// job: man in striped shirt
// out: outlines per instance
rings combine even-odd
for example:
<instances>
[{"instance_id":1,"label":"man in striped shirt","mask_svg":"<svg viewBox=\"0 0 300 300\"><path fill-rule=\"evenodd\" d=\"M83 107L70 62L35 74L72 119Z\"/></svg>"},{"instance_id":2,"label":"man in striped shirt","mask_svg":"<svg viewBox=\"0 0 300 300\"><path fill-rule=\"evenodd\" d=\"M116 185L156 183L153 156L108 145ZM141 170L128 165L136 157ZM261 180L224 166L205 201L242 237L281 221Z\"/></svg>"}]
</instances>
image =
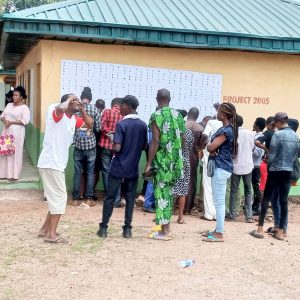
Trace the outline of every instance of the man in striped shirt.
<instances>
[{"instance_id":1,"label":"man in striped shirt","mask_svg":"<svg viewBox=\"0 0 300 300\"><path fill-rule=\"evenodd\" d=\"M113 155L113 136L115 132L117 122L122 119L120 112L121 98L113 98L111 105L111 109L107 109L103 111L101 118L101 137L99 143L101 148L102 170L102 176L105 192L107 191L109 170L110 170L110 166ZM116 197L115 206L120 206L120 201L121 197L120 192L120 188Z\"/></svg>"}]
</instances>

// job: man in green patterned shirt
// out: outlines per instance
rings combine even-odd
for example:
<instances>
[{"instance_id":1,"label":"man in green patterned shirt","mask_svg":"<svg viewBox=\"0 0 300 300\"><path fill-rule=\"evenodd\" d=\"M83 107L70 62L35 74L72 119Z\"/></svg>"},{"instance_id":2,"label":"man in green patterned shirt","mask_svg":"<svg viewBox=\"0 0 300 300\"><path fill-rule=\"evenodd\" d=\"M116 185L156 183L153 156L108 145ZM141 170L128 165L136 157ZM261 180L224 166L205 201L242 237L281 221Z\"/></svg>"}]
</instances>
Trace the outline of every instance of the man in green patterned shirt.
<instances>
[{"instance_id":1,"label":"man in green patterned shirt","mask_svg":"<svg viewBox=\"0 0 300 300\"><path fill-rule=\"evenodd\" d=\"M176 111L168 106L171 99L169 90L162 89L157 92L157 101L159 109L151 115L149 127L152 129L152 140L149 151L149 155L145 171L145 176L151 176L151 168L153 167L158 171L154 174L154 189L156 213L156 223L161 225L161 230L157 232L152 232L149 236L150 239L165 240L170 240L169 231L170 233L170 224L173 208L173 200L172 189L176 181L183 176L183 163L182 150L183 134L185 131L185 124L181 115Z\"/></svg>"}]
</instances>

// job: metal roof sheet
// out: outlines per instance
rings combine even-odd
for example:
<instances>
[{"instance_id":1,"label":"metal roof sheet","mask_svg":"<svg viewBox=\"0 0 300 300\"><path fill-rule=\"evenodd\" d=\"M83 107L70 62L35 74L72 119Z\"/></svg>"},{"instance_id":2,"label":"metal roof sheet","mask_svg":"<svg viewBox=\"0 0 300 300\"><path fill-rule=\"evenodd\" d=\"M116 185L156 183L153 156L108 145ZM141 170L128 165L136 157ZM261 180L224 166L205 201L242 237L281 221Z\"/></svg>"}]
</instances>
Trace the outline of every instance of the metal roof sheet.
<instances>
[{"instance_id":1,"label":"metal roof sheet","mask_svg":"<svg viewBox=\"0 0 300 300\"><path fill-rule=\"evenodd\" d=\"M3 15L2 19L13 19L51 21L56 21L95 24L103 24L144 28L150 27L159 30L168 30L218 33L234 35L243 35L247 36L287 38L300 38L300 3L295 0L69 0L20 11Z\"/></svg>"}]
</instances>

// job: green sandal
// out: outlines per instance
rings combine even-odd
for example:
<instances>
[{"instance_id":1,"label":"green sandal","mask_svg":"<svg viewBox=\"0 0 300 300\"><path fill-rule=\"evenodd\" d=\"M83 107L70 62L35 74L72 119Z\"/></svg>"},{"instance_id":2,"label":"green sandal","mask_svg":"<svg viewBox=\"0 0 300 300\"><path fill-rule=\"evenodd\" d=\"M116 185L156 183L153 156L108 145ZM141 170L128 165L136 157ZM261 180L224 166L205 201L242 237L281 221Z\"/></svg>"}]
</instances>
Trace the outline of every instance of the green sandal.
<instances>
[{"instance_id":1,"label":"green sandal","mask_svg":"<svg viewBox=\"0 0 300 300\"><path fill-rule=\"evenodd\" d=\"M222 238L218 238L213 235L213 233L211 233L204 239L203 240L203 241L208 242L224 242L224 239Z\"/></svg>"}]
</instances>

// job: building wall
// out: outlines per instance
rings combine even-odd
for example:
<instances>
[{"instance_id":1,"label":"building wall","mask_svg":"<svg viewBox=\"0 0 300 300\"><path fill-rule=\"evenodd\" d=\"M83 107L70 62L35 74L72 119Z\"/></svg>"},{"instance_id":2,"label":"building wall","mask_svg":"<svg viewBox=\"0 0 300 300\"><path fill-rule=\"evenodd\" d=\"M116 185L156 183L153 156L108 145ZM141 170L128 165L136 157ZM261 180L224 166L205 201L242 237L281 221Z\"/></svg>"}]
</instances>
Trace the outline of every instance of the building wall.
<instances>
[{"instance_id":1,"label":"building wall","mask_svg":"<svg viewBox=\"0 0 300 300\"><path fill-rule=\"evenodd\" d=\"M38 45L42 47L43 66L42 77L43 94L42 99L42 116L44 116L47 105L60 98L60 60L68 59L116 63L194 71L223 74L222 100L227 101L232 101L237 107L238 112L244 117L246 126L250 128L255 118L259 116L266 117L284 109L292 117L300 117L300 112L294 109L299 105L300 93L299 85L300 79L300 56L243 52L235 51L221 51L165 48L110 45L101 45L54 41L43 41ZM201 98L198 103L201 109Z\"/></svg>"},{"instance_id":2,"label":"building wall","mask_svg":"<svg viewBox=\"0 0 300 300\"><path fill-rule=\"evenodd\" d=\"M41 99L45 95L41 93L46 90L41 88L41 74L42 48L40 43L28 53L22 63L18 66L16 70L17 84L24 86L27 92L28 98L26 102L30 109L30 123L26 127L26 131L25 146L27 150L29 157L36 166L37 162L38 156L40 152L42 139L41 132Z\"/></svg>"},{"instance_id":3,"label":"building wall","mask_svg":"<svg viewBox=\"0 0 300 300\"><path fill-rule=\"evenodd\" d=\"M198 50L192 49L146 47L114 45L103 45L45 40L40 42L26 57L22 63L17 69L17 79L28 70L36 67L41 62L40 75L41 94L40 112L38 105L32 107L41 118L40 123L33 119L33 127L40 129L42 133L45 128L45 116L48 105L60 99L60 63L62 59L68 59L125 64L185 70L223 74L222 100L232 102L236 105L239 114L243 115L246 128L251 128L256 117L267 117L279 111L285 111L292 117L300 119L299 105L300 93L299 85L300 79L300 56L232 51ZM198 104L201 110L201 98ZM38 100L33 97L34 103ZM38 92L33 92L34 96Z\"/></svg>"}]
</instances>

